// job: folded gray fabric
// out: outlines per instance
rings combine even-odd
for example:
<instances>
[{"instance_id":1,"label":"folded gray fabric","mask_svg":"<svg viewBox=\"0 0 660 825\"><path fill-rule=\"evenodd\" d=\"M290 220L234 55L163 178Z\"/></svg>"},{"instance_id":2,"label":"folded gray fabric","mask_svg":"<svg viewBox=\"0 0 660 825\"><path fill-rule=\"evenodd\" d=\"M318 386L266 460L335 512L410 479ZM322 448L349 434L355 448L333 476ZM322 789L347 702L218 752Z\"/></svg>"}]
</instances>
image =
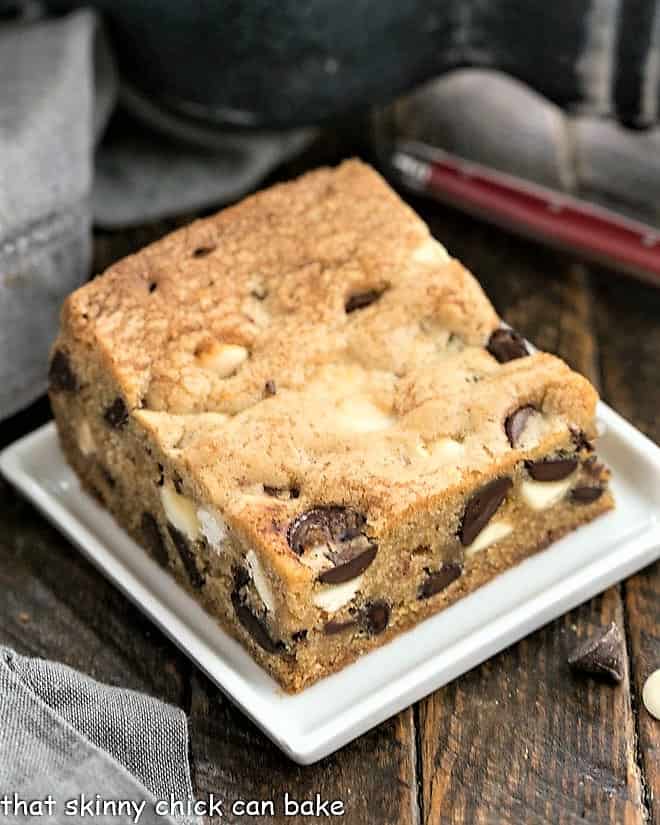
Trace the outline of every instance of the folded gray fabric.
<instances>
[{"instance_id":1,"label":"folded gray fabric","mask_svg":"<svg viewBox=\"0 0 660 825\"><path fill-rule=\"evenodd\" d=\"M93 821L123 823L197 825L198 818L181 814L194 799L188 759L187 717L181 710L136 692L103 685L61 664L20 656L6 647L0 649L0 789L0 821L45 821L59 825L82 821L93 811L105 811L105 817ZM54 801L51 809L42 808L25 817L20 802L45 801L49 794ZM186 807L171 810L170 799L177 800ZM159 800L169 807L155 808Z\"/></svg>"}]
</instances>

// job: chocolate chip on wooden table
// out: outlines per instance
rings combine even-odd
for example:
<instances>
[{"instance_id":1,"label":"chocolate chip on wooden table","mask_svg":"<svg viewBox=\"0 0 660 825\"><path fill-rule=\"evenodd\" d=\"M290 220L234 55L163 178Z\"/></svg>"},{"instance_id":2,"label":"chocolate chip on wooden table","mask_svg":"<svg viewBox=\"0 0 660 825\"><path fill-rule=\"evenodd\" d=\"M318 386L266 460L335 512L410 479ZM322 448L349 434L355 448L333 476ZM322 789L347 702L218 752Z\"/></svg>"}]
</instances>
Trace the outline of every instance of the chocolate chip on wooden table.
<instances>
[{"instance_id":1,"label":"chocolate chip on wooden table","mask_svg":"<svg viewBox=\"0 0 660 825\"><path fill-rule=\"evenodd\" d=\"M555 459L546 459L535 461L527 461L525 464L527 470L532 479L542 482L550 482L562 480L572 474L576 468L578 463L577 458L559 458Z\"/></svg>"},{"instance_id":2,"label":"chocolate chip on wooden table","mask_svg":"<svg viewBox=\"0 0 660 825\"><path fill-rule=\"evenodd\" d=\"M512 413L505 419L504 428L511 447L516 447L530 417L537 409L531 405L526 405L519 408Z\"/></svg>"},{"instance_id":3,"label":"chocolate chip on wooden table","mask_svg":"<svg viewBox=\"0 0 660 825\"><path fill-rule=\"evenodd\" d=\"M203 574L198 570L196 558L192 548L186 536L173 525L168 523L167 528L173 543L178 552L192 586L196 589L200 589L204 586L205 578Z\"/></svg>"},{"instance_id":4,"label":"chocolate chip on wooden table","mask_svg":"<svg viewBox=\"0 0 660 825\"><path fill-rule=\"evenodd\" d=\"M604 488L599 486L580 486L574 488L571 492L571 499L577 503L584 504L593 503L601 497L604 491Z\"/></svg>"},{"instance_id":5,"label":"chocolate chip on wooden table","mask_svg":"<svg viewBox=\"0 0 660 825\"><path fill-rule=\"evenodd\" d=\"M357 293L352 294L347 300L345 304L345 312L349 314L357 310L365 308L375 302L382 296L384 289L372 289Z\"/></svg>"},{"instance_id":6,"label":"chocolate chip on wooden table","mask_svg":"<svg viewBox=\"0 0 660 825\"><path fill-rule=\"evenodd\" d=\"M513 330L505 328L499 328L492 333L487 344L486 349L495 357L498 362L503 363L522 357L528 356L529 352L524 340L518 333Z\"/></svg>"},{"instance_id":7,"label":"chocolate chip on wooden table","mask_svg":"<svg viewBox=\"0 0 660 825\"><path fill-rule=\"evenodd\" d=\"M167 567L169 563L169 555L161 532L155 517L150 513L146 511L142 513L141 524L141 529L144 540L147 547L152 553L157 562L163 567Z\"/></svg>"},{"instance_id":8,"label":"chocolate chip on wooden table","mask_svg":"<svg viewBox=\"0 0 660 825\"><path fill-rule=\"evenodd\" d=\"M332 564L330 568L321 572L317 579L322 583L336 585L350 580L363 573L373 561L377 553L378 546L364 531L366 517L353 509L336 505L311 508L300 515L289 526L288 537L289 544L296 553L301 554L312 547L323 546L326 557Z\"/></svg>"},{"instance_id":9,"label":"chocolate chip on wooden table","mask_svg":"<svg viewBox=\"0 0 660 825\"><path fill-rule=\"evenodd\" d=\"M237 618L243 627L260 647L270 653L281 653L284 649L283 642L273 640L267 628L260 618L256 615L244 601L244 589L250 582L249 574L244 569L239 567L234 571L234 585L231 595L231 601Z\"/></svg>"},{"instance_id":10,"label":"chocolate chip on wooden table","mask_svg":"<svg viewBox=\"0 0 660 825\"><path fill-rule=\"evenodd\" d=\"M623 679L624 669L624 642L621 632L615 623L611 622L607 627L599 629L593 636L577 645L573 652L569 655L568 662L572 669L592 675L600 676L616 683L620 683Z\"/></svg>"},{"instance_id":11,"label":"chocolate chip on wooden table","mask_svg":"<svg viewBox=\"0 0 660 825\"><path fill-rule=\"evenodd\" d=\"M58 349L54 353L50 363L48 377L50 390L53 392L75 392L78 388L78 382L74 372L73 372L68 354L62 350Z\"/></svg>"},{"instance_id":12,"label":"chocolate chip on wooden table","mask_svg":"<svg viewBox=\"0 0 660 825\"><path fill-rule=\"evenodd\" d=\"M418 599L426 599L442 591L461 576L463 568L461 564L457 562L445 562L438 570L432 571L427 568L425 569L426 577L419 588L418 595Z\"/></svg>"},{"instance_id":13,"label":"chocolate chip on wooden table","mask_svg":"<svg viewBox=\"0 0 660 825\"><path fill-rule=\"evenodd\" d=\"M389 623L390 615L390 606L385 600L377 600L367 605L364 609L362 615L366 630L372 635L378 635L386 629Z\"/></svg>"},{"instance_id":14,"label":"chocolate chip on wooden table","mask_svg":"<svg viewBox=\"0 0 660 825\"><path fill-rule=\"evenodd\" d=\"M459 532L460 541L465 546L470 545L490 520L504 500L512 485L512 480L507 477L496 479L484 485L472 495L466 506Z\"/></svg>"},{"instance_id":15,"label":"chocolate chip on wooden table","mask_svg":"<svg viewBox=\"0 0 660 825\"><path fill-rule=\"evenodd\" d=\"M103 413L103 417L105 421L111 428L118 429L124 426L128 420L128 411L124 402L120 397L117 397L112 404L107 407Z\"/></svg>"}]
</instances>

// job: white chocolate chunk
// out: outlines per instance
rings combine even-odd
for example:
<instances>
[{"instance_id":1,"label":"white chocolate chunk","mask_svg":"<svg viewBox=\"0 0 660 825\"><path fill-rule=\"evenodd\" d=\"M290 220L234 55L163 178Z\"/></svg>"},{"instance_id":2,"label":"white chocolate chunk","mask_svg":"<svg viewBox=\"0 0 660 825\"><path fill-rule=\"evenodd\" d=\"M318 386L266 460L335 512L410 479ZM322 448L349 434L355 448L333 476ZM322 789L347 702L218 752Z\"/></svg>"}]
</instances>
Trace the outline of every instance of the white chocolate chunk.
<instances>
[{"instance_id":1,"label":"white chocolate chunk","mask_svg":"<svg viewBox=\"0 0 660 825\"><path fill-rule=\"evenodd\" d=\"M660 669L656 669L653 673L651 673L644 684L642 698L647 711L655 718L660 720Z\"/></svg>"},{"instance_id":2,"label":"white chocolate chunk","mask_svg":"<svg viewBox=\"0 0 660 825\"><path fill-rule=\"evenodd\" d=\"M465 556L468 558L478 552L501 540L510 534L514 528L507 521L499 521L488 524L478 535L475 539L465 550Z\"/></svg>"},{"instance_id":3,"label":"white chocolate chunk","mask_svg":"<svg viewBox=\"0 0 660 825\"><path fill-rule=\"evenodd\" d=\"M246 562L250 571L256 590L268 612L273 612L275 602L271 586L263 568L256 554L253 550L249 550L246 555Z\"/></svg>"},{"instance_id":4,"label":"white chocolate chunk","mask_svg":"<svg viewBox=\"0 0 660 825\"><path fill-rule=\"evenodd\" d=\"M78 445L80 450L84 456L88 456L96 452L96 447L89 423L86 418L81 420L78 430Z\"/></svg>"},{"instance_id":5,"label":"white chocolate chunk","mask_svg":"<svg viewBox=\"0 0 660 825\"><path fill-rule=\"evenodd\" d=\"M363 576L361 575L342 584L326 586L313 595L313 601L315 605L329 613L333 613L340 609L353 599L362 584Z\"/></svg>"},{"instance_id":6,"label":"white chocolate chunk","mask_svg":"<svg viewBox=\"0 0 660 825\"><path fill-rule=\"evenodd\" d=\"M192 501L183 495L177 493L173 486L166 484L161 489L161 500L167 520L177 529L194 542L200 534L200 526L195 507Z\"/></svg>"},{"instance_id":7,"label":"white chocolate chunk","mask_svg":"<svg viewBox=\"0 0 660 825\"><path fill-rule=\"evenodd\" d=\"M535 510L542 510L553 506L561 500L572 485L574 474L572 474L564 479L552 482L531 481L527 480L523 481L521 485L521 491L522 497L529 507Z\"/></svg>"},{"instance_id":8,"label":"white chocolate chunk","mask_svg":"<svg viewBox=\"0 0 660 825\"><path fill-rule=\"evenodd\" d=\"M412 255L413 260L418 263L429 264L435 264L447 262L449 260L449 256L444 246L430 236L429 238L417 246Z\"/></svg>"},{"instance_id":9,"label":"white chocolate chunk","mask_svg":"<svg viewBox=\"0 0 660 825\"><path fill-rule=\"evenodd\" d=\"M207 344L197 351L196 356L201 366L214 372L221 378L226 378L234 374L247 359L249 354L245 347L233 344L225 344L215 341Z\"/></svg>"},{"instance_id":10,"label":"white chocolate chunk","mask_svg":"<svg viewBox=\"0 0 660 825\"><path fill-rule=\"evenodd\" d=\"M464 448L462 444L454 439L446 437L437 440L418 444L418 451L423 455L431 456L435 459L445 462L450 462L456 460L462 455Z\"/></svg>"},{"instance_id":11,"label":"white chocolate chunk","mask_svg":"<svg viewBox=\"0 0 660 825\"><path fill-rule=\"evenodd\" d=\"M337 421L340 428L364 433L382 430L393 426L394 418L386 413L367 398L357 396L345 399L339 403Z\"/></svg>"},{"instance_id":12,"label":"white chocolate chunk","mask_svg":"<svg viewBox=\"0 0 660 825\"><path fill-rule=\"evenodd\" d=\"M197 516L202 534L206 539L210 547L217 551L222 550L222 546L228 535L227 526L216 511L200 507L197 511Z\"/></svg>"}]
</instances>

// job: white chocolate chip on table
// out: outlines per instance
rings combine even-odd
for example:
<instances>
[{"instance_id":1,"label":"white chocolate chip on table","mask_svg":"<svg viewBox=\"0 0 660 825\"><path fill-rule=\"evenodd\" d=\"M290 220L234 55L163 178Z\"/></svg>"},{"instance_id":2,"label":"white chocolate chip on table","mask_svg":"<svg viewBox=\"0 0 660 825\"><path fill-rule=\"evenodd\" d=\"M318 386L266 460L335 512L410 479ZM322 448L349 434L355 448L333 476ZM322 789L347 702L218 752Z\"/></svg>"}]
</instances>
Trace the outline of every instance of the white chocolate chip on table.
<instances>
[{"instance_id":1,"label":"white chocolate chip on table","mask_svg":"<svg viewBox=\"0 0 660 825\"><path fill-rule=\"evenodd\" d=\"M656 669L646 680L644 685L642 694L643 702L648 712L656 719L660 720L660 669Z\"/></svg>"}]
</instances>

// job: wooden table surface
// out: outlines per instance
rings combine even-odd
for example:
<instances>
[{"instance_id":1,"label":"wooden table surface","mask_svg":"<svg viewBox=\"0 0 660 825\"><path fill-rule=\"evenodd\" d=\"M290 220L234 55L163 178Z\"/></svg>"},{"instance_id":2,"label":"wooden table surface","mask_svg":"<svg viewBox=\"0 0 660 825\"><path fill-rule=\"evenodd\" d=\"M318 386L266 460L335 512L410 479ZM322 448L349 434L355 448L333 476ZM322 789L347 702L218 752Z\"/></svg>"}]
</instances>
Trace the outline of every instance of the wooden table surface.
<instances>
[{"instance_id":1,"label":"wooden table surface","mask_svg":"<svg viewBox=\"0 0 660 825\"><path fill-rule=\"evenodd\" d=\"M502 823L540 825L660 822L660 725L640 705L644 678L660 664L660 566L659 562L569 613L315 765L302 768L291 763L133 606L16 492L0 480L0 583L0 641L23 653L57 659L108 683L144 691L182 707L188 713L196 793L233 799L282 799L285 789L296 799L339 799L345 803L345 815L332 819L350 825L412 825L416 823ZM655 441L660 442L660 291L517 238L442 206L412 199L439 239L477 275L502 317L542 348L557 353L596 384L605 400ZM613 620L627 639L627 671L621 687L571 676L565 661L573 640ZM186 219L124 232L96 234L95 272ZM44 400L0 426L2 445L35 427L50 416ZM304 823L328 820L278 816L259 819L225 817L222 822Z\"/></svg>"}]
</instances>

